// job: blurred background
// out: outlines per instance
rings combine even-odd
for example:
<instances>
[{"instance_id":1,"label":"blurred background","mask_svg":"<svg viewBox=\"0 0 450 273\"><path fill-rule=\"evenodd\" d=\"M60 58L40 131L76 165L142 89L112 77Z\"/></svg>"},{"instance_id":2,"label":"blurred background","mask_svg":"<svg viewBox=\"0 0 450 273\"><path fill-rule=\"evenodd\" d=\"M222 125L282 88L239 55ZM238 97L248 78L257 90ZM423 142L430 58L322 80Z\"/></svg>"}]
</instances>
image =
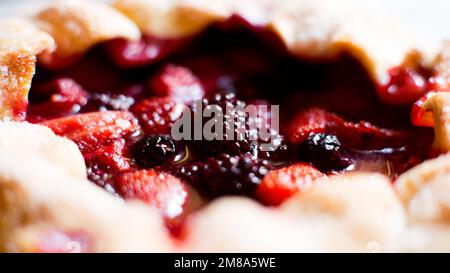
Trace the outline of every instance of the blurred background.
<instances>
[{"instance_id":1,"label":"blurred background","mask_svg":"<svg viewBox=\"0 0 450 273\"><path fill-rule=\"evenodd\" d=\"M416 35L418 41L430 46L435 46L445 39L450 40L450 0L360 0L360 2L367 2L367 4L382 10L387 14L396 18L406 24L411 31ZM52 0L0 0L0 16L4 16L13 15L19 13L27 13L36 8L36 7ZM107 0L90 0L93 1L109 1Z\"/></svg>"}]
</instances>

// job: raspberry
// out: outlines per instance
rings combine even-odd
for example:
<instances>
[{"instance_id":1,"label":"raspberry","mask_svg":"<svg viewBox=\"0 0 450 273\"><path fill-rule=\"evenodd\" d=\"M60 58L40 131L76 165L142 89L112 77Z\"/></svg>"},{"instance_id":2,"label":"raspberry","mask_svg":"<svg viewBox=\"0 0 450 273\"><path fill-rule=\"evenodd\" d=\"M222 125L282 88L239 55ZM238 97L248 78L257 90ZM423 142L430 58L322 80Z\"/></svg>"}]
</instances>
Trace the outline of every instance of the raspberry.
<instances>
[{"instance_id":1,"label":"raspberry","mask_svg":"<svg viewBox=\"0 0 450 273\"><path fill-rule=\"evenodd\" d=\"M182 116L183 110L186 108L183 104L175 102L174 100L169 97L164 97L162 98L152 98L144 100L137 104L133 106L131 110L138 118L144 132L149 135L152 134L171 134L171 126Z\"/></svg>"},{"instance_id":2,"label":"raspberry","mask_svg":"<svg viewBox=\"0 0 450 273\"><path fill-rule=\"evenodd\" d=\"M269 173L262 181L262 182L258 187L256 191L256 196L258 200L267 205L277 206L287 199L297 193L303 191L308 188L318 179L324 177L322 173L310 165L303 163L298 163L293 165L269 172Z\"/></svg>"},{"instance_id":3,"label":"raspberry","mask_svg":"<svg viewBox=\"0 0 450 273\"><path fill-rule=\"evenodd\" d=\"M199 79L187 68L180 66L170 64L165 66L162 70L153 77L150 82L150 87L153 92L158 96L163 97L168 96L176 100L188 102L189 101L194 101L200 99L204 96L204 91Z\"/></svg>"},{"instance_id":4,"label":"raspberry","mask_svg":"<svg viewBox=\"0 0 450 273\"><path fill-rule=\"evenodd\" d=\"M45 101L50 100L56 102L64 102L68 101L80 104L86 103L87 98L86 91L78 84L72 79L68 78L59 78L47 83L43 84L38 84L34 85L32 90L30 93L30 101L33 102Z\"/></svg>"},{"instance_id":5,"label":"raspberry","mask_svg":"<svg viewBox=\"0 0 450 273\"><path fill-rule=\"evenodd\" d=\"M82 109L83 112L104 111L112 110L113 111L127 111L134 104L135 100L133 97L122 94L100 93L92 93L87 106Z\"/></svg>"},{"instance_id":6,"label":"raspberry","mask_svg":"<svg viewBox=\"0 0 450 273\"><path fill-rule=\"evenodd\" d=\"M178 179L164 172L157 172L154 170L142 170L140 171L130 172L119 175L114 178L114 185L119 195L126 199L138 199L162 211L163 215L168 218L174 218L181 215L188 199L188 191L184 184Z\"/></svg>"},{"instance_id":7,"label":"raspberry","mask_svg":"<svg viewBox=\"0 0 450 273\"><path fill-rule=\"evenodd\" d=\"M87 103L89 96L85 90L73 80L69 78L59 78L48 83L37 85L30 91L30 100L32 103L28 110L28 120L31 122L37 122L49 119L63 117L69 115L76 114L80 109L83 106Z\"/></svg>"},{"instance_id":8,"label":"raspberry","mask_svg":"<svg viewBox=\"0 0 450 273\"><path fill-rule=\"evenodd\" d=\"M169 170L173 175L190 183L197 188L204 194L209 197L215 197L227 195L245 195L252 196L255 190L269 170L274 167L265 160L256 159L246 154L238 156L231 156L226 154L222 154L216 157L207 159L205 161L175 166Z\"/></svg>"},{"instance_id":9,"label":"raspberry","mask_svg":"<svg viewBox=\"0 0 450 273\"><path fill-rule=\"evenodd\" d=\"M390 70L384 84L378 88L378 93L380 97L384 102L395 105L410 104L418 99L426 92L428 85L428 78L419 71L411 68L401 67L395 67Z\"/></svg>"}]
</instances>

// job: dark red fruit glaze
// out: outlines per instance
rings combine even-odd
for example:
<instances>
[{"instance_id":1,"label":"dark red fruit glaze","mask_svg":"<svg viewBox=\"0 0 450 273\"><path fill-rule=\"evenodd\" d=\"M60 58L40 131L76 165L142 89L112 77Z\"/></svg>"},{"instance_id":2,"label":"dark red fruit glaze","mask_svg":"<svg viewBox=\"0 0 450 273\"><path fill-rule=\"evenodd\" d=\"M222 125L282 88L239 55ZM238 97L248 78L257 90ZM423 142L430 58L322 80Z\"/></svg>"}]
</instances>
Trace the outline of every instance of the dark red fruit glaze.
<instances>
[{"instance_id":1,"label":"dark red fruit glaze","mask_svg":"<svg viewBox=\"0 0 450 273\"><path fill-rule=\"evenodd\" d=\"M183 47L189 42L188 40L178 39L160 39L146 36L142 39L134 42L130 42L122 39L118 39L104 43L104 49L112 61L118 66L122 68L131 68L144 66L153 64L167 57L174 52Z\"/></svg>"},{"instance_id":2,"label":"dark red fruit glaze","mask_svg":"<svg viewBox=\"0 0 450 273\"><path fill-rule=\"evenodd\" d=\"M268 205L277 205L296 192L301 192L302 184L328 174L346 171L365 170L374 166L394 178L404 171L427 158L433 138L432 129L412 127L410 120L410 110L413 103L429 91L438 89L431 74L423 69L392 68L383 86L375 86L359 63L347 55L326 63L312 63L295 58L289 54L273 32L265 29L252 27L240 17L234 17L228 21L211 27L200 35L184 40L164 40L146 37L136 42L116 40L99 45L83 57L60 66L53 59L49 70L44 61L39 68L30 93L28 120L46 125L60 135L69 137L77 143L86 161L89 179L113 193L126 199L137 198L159 208L187 193L180 179L194 186L206 197L212 198L224 195L248 195ZM260 105L280 105L280 133L280 148L273 152L265 152L260 149L262 142L248 140L252 123L271 125L270 107L263 119L253 120L242 117L239 111L228 113L229 117L246 128L243 140L185 140L176 142L168 136L175 122L188 110L193 114L208 107L245 106L249 104ZM421 111L419 100L413 108L413 125L432 125ZM195 103L196 98L202 98L202 105L199 109ZM178 206L183 210L184 201Z\"/></svg>"},{"instance_id":3,"label":"dark red fruit glaze","mask_svg":"<svg viewBox=\"0 0 450 273\"><path fill-rule=\"evenodd\" d=\"M57 118L77 113L82 106L86 105L90 96L89 93L73 80L69 78L59 78L43 84L34 85L34 92L30 93L30 105L28 111L29 121L33 122L37 122L54 118Z\"/></svg>"}]
</instances>

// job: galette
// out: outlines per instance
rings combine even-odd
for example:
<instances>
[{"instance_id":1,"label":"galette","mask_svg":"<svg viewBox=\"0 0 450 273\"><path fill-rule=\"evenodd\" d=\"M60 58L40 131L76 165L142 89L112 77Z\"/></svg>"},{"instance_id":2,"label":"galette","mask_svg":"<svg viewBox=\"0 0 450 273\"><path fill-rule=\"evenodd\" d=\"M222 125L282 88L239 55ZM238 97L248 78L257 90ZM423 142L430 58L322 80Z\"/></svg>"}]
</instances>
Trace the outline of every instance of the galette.
<instances>
[{"instance_id":1,"label":"galette","mask_svg":"<svg viewBox=\"0 0 450 273\"><path fill-rule=\"evenodd\" d=\"M249 252L366 251L399 252L450 251L450 92L450 45L443 44L438 52L425 51L397 22L363 6L359 1L304 0L118 0L108 2L62 0L41 8L29 17L0 19L0 226L0 252Z\"/></svg>"}]
</instances>

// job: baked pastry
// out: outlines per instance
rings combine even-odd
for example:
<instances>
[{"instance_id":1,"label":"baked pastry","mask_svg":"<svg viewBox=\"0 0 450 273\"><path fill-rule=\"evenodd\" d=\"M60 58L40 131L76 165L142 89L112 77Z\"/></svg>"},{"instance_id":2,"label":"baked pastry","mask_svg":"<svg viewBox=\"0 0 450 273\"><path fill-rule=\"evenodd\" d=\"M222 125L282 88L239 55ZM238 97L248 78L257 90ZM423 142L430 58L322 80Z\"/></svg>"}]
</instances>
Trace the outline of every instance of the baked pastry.
<instances>
[{"instance_id":1,"label":"baked pastry","mask_svg":"<svg viewBox=\"0 0 450 273\"><path fill-rule=\"evenodd\" d=\"M36 13L32 18L0 20L0 146L0 251L12 252L229 251L449 251L450 207L450 118L450 47L443 45L441 53L426 53L393 21L380 17L351 1L347 6L342 1L208 0L117 0L110 3L79 1L58 1ZM247 109L257 109L258 114L253 117Z\"/></svg>"}]
</instances>

